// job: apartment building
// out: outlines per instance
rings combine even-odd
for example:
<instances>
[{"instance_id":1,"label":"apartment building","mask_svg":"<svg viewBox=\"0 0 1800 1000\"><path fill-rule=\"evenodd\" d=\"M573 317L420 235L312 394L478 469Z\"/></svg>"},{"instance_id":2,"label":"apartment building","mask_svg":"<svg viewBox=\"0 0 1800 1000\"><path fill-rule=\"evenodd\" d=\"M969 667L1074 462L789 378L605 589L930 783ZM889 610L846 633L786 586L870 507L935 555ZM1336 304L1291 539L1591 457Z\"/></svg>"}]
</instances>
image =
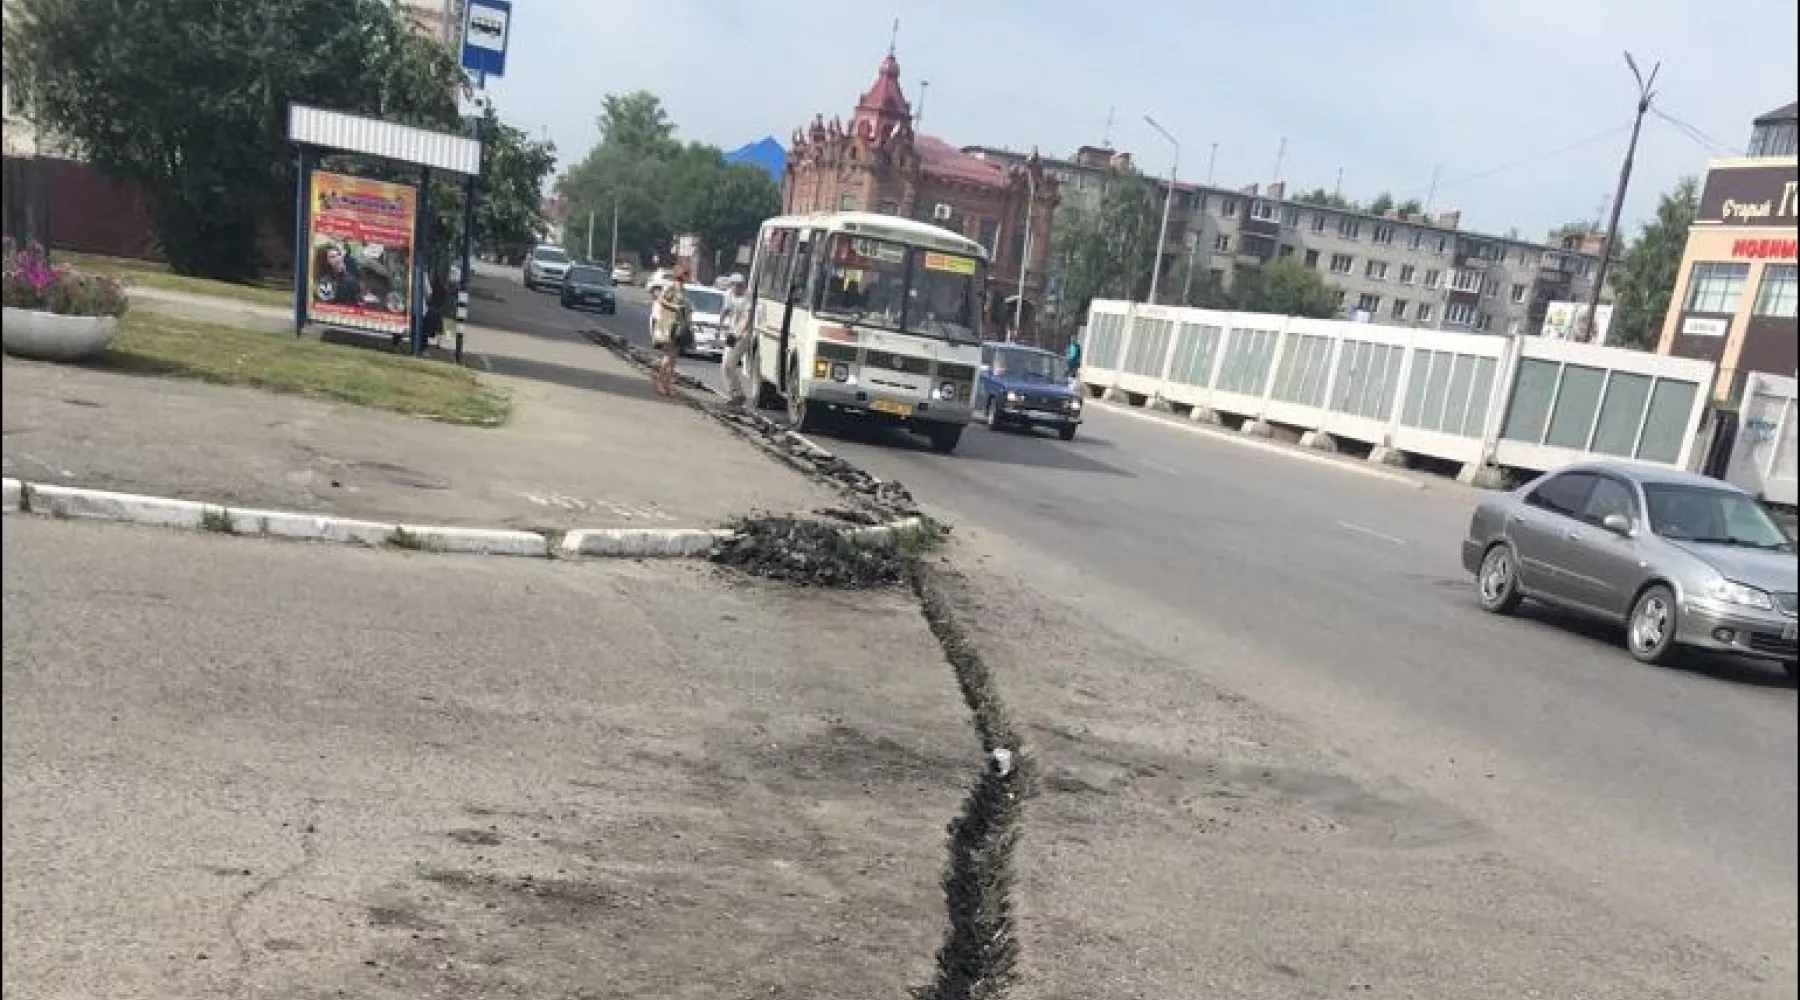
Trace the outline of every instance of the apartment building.
<instances>
[{"instance_id":1,"label":"apartment building","mask_svg":"<svg viewBox=\"0 0 1800 1000\"><path fill-rule=\"evenodd\" d=\"M1282 183L1234 189L1176 183L1163 251L1163 296L1178 295L1188 261L1197 271L1211 271L1228 286L1240 271L1290 257L1318 271L1337 293L1345 316L1387 324L1494 334L1537 334L1550 302L1586 299L1604 240L1586 236L1553 245L1461 230L1458 211L1429 217L1334 208L1289 201ZM1072 159L1043 159L1045 172L1059 179L1064 202L1097 207L1116 169L1131 166L1130 155L1099 147L1082 147ZM967 147L968 154L1005 165L1022 162L1026 155L987 147ZM1160 199L1170 191L1166 181L1149 177Z\"/></svg>"},{"instance_id":2,"label":"apartment building","mask_svg":"<svg viewBox=\"0 0 1800 1000\"><path fill-rule=\"evenodd\" d=\"M1800 105L1790 104L1755 119L1748 156L1710 161L1657 349L1661 354L1710 360L1719 366L1714 397L1726 401L1738 399L1749 371L1793 375L1797 368L1797 314L1800 310L1800 271L1796 254L1797 190L1796 121Z\"/></svg>"},{"instance_id":3,"label":"apartment building","mask_svg":"<svg viewBox=\"0 0 1800 1000\"><path fill-rule=\"evenodd\" d=\"M462 32L463 0L400 0L404 13L416 30L425 35L439 39L447 45L455 46L459 44Z\"/></svg>"}]
</instances>

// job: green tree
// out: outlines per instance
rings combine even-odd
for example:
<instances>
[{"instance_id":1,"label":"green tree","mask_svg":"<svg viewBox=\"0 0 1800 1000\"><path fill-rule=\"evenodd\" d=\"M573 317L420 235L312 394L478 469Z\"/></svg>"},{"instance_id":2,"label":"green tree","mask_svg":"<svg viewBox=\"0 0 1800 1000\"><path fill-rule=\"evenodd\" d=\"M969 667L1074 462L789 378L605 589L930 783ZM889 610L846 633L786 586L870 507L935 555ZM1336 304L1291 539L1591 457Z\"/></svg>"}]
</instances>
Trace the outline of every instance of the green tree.
<instances>
[{"instance_id":1,"label":"green tree","mask_svg":"<svg viewBox=\"0 0 1800 1000\"><path fill-rule=\"evenodd\" d=\"M1661 197L1654 218L1647 222L1613 269L1614 310L1608 333L1609 342L1628 347L1647 348L1658 339L1677 279L1687 235L1698 205L1696 179L1687 176Z\"/></svg>"},{"instance_id":2,"label":"green tree","mask_svg":"<svg viewBox=\"0 0 1800 1000\"><path fill-rule=\"evenodd\" d=\"M18 0L9 4L5 26L5 74L38 123L63 137L105 174L138 184L147 194L163 252L177 272L229 278L248 278L258 269L258 238L268 225L283 233L292 207L292 163L284 135L290 103L305 103L431 128L455 128L457 91L464 79L446 47L409 29L394 0L242 0L222 6L217 0Z\"/></svg>"},{"instance_id":3,"label":"green tree","mask_svg":"<svg viewBox=\"0 0 1800 1000\"><path fill-rule=\"evenodd\" d=\"M1591 234L1596 230L1592 220L1574 220L1560 225L1550 230L1548 234L1548 242L1553 245L1559 245L1564 238Z\"/></svg>"},{"instance_id":4,"label":"green tree","mask_svg":"<svg viewBox=\"0 0 1800 1000\"><path fill-rule=\"evenodd\" d=\"M656 95L641 91L606 96L599 120L600 141L560 180L559 191L568 201L585 243L585 224L590 212L609 243L612 217L617 206L621 249L641 253L662 254L676 234L693 234L711 251L724 256L752 238L761 222L780 211L780 190L766 172L752 166L727 164L718 148L703 143L678 143L674 126Z\"/></svg>"},{"instance_id":5,"label":"green tree","mask_svg":"<svg viewBox=\"0 0 1800 1000\"><path fill-rule=\"evenodd\" d=\"M1367 206L1367 211L1372 214L1379 215L1397 207L1393 196L1384 190Z\"/></svg>"},{"instance_id":6,"label":"green tree","mask_svg":"<svg viewBox=\"0 0 1800 1000\"><path fill-rule=\"evenodd\" d=\"M487 107L482 124L483 158L475 211L475 242L478 247L507 257L521 254L540 238L545 222L542 207L544 184L556 166L555 145L548 140L533 140L525 131L500 121L492 106ZM456 224L460 229L460 215Z\"/></svg>"},{"instance_id":7,"label":"green tree","mask_svg":"<svg viewBox=\"0 0 1800 1000\"><path fill-rule=\"evenodd\" d=\"M1053 227L1052 253L1061 263L1064 276L1063 315L1078 323L1084 320L1091 302L1098 297L1142 301L1147 295L1160 223L1160 206L1150 185L1136 171L1126 170L1113 173L1100 204L1091 210L1072 200L1061 204Z\"/></svg>"},{"instance_id":8,"label":"green tree","mask_svg":"<svg viewBox=\"0 0 1800 1000\"><path fill-rule=\"evenodd\" d=\"M1268 313L1314 318L1331 318L1338 315L1335 293L1326 283L1318 271L1290 258L1284 258L1240 273L1233 284L1230 296L1232 307L1240 311Z\"/></svg>"},{"instance_id":9,"label":"green tree","mask_svg":"<svg viewBox=\"0 0 1800 1000\"><path fill-rule=\"evenodd\" d=\"M1422 204L1417 198L1408 198L1400 203L1397 207L1399 212L1404 216L1409 215L1417 215L1422 213L1424 209Z\"/></svg>"},{"instance_id":10,"label":"green tree","mask_svg":"<svg viewBox=\"0 0 1800 1000\"><path fill-rule=\"evenodd\" d=\"M1298 194L1292 200L1299 203L1353 211L1356 207L1354 203L1338 194L1327 191L1321 187Z\"/></svg>"}]
</instances>

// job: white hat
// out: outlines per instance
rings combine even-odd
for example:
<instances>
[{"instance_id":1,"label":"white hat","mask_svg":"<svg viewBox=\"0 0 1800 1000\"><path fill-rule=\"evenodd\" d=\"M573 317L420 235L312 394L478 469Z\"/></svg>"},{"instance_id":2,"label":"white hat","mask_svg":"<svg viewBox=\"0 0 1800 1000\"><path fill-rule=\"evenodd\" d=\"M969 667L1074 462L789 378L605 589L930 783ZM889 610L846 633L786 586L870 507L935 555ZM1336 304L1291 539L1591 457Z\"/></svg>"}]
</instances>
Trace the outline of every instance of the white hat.
<instances>
[{"instance_id":1,"label":"white hat","mask_svg":"<svg viewBox=\"0 0 1800 1000\"><path fill-rule=\"evenodd\" d=\"M727 281L729 284L740 285L745 283L745 277L740 273L734 273L728 276Z\"/></svg>"}]
</instances>

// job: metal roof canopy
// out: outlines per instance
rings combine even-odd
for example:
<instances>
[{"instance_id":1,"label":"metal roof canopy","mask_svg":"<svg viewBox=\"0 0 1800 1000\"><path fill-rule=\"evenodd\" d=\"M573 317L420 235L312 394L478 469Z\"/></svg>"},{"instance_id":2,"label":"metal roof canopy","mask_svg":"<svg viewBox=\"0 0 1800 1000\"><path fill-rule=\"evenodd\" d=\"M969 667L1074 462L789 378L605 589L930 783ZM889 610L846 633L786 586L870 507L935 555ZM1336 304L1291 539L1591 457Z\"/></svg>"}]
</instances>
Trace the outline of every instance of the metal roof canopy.
<instances>
[{"instance_id":1,"label":"metal roof canopy","mask_svg":"<svg viewBox=\"0 0 1800 1000\"><path fill-rule=\"evenodd\" d=\"M479 176L481 159L481 144L474 139L297 104L290 105L288 140L297 144L372 156L420 166L468 177Z\"/></svg>"}]
</instances>

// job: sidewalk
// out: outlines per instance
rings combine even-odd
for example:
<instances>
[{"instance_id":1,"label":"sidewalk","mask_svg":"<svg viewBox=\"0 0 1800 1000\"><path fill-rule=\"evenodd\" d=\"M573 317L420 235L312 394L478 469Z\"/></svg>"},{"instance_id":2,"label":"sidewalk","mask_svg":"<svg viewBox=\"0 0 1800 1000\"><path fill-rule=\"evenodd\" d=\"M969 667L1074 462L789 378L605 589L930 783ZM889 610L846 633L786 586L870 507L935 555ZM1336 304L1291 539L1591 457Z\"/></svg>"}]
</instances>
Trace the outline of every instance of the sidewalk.
<instances>
[{"instance_id":1,"label":"sidewalk","mask_svg":"<svg viewBox=\"0 0 1800 1000\"><path fill-rule=\"evenodd\" d=\"M693 409L655 397L647 380L601 348L480 328L471 335L471 367L514 394L513 419L500 429L459 427L302 397L6 357L0 467L11 478L227 504L429 524L538 529L707 526L753 510L793 511L831 505L833 495L745 446ZM281 310L195 295L134 292L139 310L169 312L210 322L273 323Z\"/></svg>"}]
</instances>

